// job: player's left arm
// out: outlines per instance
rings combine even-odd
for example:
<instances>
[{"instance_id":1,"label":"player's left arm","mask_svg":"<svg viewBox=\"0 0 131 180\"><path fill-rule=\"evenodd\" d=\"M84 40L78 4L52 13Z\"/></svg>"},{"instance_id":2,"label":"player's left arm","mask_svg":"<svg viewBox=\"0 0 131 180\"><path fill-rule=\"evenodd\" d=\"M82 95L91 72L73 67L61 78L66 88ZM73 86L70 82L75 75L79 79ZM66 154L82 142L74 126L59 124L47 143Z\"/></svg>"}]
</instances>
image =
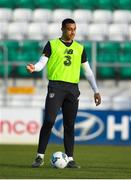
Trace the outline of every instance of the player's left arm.
<instances>
[{"instance_id":1,"label":"player's left arm","mask_svg":"<svg viewBox=\"0 0 131 180\"><path fill-rule=\"evenodd\" d=\"M82 56L82 68L83 66L85 76L92 88L94 92L94 100L97 107L101 102L101 98L98 87L97 88L97 84L93 73L87 60L85 49L84 50Z\"/></svg>"}]
</instances>

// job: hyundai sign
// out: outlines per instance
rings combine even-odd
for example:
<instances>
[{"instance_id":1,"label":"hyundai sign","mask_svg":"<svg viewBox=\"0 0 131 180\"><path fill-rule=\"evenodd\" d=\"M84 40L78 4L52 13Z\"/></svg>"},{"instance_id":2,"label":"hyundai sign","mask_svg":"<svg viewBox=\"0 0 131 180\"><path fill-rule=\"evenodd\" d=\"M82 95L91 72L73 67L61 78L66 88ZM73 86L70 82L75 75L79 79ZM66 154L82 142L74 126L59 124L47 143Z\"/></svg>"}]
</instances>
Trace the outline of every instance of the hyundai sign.
<instances>
[{"instance_id":1,"label":"hyundai sign","mask_svg":"<svg viewBox=\"0 0 131 180\"><path fill-rule=\"evenodd\" d=\"M103 111L85 110L82 110L78 111L77 116L75 123L75 142L81 144L113 144L120 145L118 144L125 145L131 145L131 112L129 111ZM62 143L63 141L63 121L62 114L59 114L56 119L54 126L52 130L51 142L58 143Z\"/></svg>"}]
</instances>

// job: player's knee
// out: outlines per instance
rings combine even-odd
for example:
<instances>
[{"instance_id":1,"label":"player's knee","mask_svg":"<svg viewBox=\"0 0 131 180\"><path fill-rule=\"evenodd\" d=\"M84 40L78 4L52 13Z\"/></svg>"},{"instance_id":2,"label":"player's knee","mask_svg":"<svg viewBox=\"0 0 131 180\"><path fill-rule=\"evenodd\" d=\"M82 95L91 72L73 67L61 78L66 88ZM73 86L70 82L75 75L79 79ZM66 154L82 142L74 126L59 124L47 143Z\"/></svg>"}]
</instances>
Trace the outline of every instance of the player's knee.
<instances>
[{"instance_id":1,"label":"player's knee","mask_svg":"<svg viewBox=\"0 0 131 180\"><path fill-rule=\"evenodd\" d=\"M49 121L45 121L44 124L45 128L50 129L53 127L54 123L55 122Z\"/></svg>"}]
</instances>

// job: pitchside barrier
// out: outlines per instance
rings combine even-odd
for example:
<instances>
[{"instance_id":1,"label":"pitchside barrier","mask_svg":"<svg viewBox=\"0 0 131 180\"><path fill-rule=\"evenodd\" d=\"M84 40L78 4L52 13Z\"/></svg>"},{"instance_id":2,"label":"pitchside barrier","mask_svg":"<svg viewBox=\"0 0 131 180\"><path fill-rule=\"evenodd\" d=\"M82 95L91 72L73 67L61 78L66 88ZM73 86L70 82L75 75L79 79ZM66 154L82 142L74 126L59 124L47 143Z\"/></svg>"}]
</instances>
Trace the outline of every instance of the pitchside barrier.
<instances>
[{"instance_id":1,"label":"pitchside barrier","mask_svg":"<svg viewBox=\"0 0 131 180\"><path fill-rule=\"evenodd\" d=\"M79 144L102 144L123 145L131 145L131 111L118 111L96 110L91 110L79 109L75 125L75 142ZM17 107L13 108L3 107L0 111L0 144L37 144L38 142L39 133L43 118L44 111L39 108L21 108ZM51 143L63 143L63 124L61 111L57 117L54 126L52 130L52 134L50 140Z\"/></svg>"}]
</instances>

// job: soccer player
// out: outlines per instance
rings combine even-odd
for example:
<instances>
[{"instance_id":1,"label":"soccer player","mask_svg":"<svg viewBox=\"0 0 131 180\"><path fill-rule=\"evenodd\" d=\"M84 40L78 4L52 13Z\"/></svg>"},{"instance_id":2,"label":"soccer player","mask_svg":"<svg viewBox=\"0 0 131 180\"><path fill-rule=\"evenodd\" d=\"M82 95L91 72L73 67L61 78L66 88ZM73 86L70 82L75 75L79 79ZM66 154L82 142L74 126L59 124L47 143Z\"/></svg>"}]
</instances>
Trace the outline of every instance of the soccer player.
<instances>
[{"instance_id":1,"label":"soccer player","mask_svg":"<svg viewBox=\"0 0 131 180\"><path fill-rule=\"evenodd\" d=\"M79 167L74 160L73 156L74 146L74 125L78 108L78 104L79 100L78 99L80 92L78 86L79 81L80 77L80 73L81 63L84 69L86 77L92 88L94 92L94 100L97 107L101 102L101 97L92 71L89 65L86 57L86 53L84 47L79 43L73 40L75 36L76 30L76 22L72 19L64 19L62 22L62 37L48 41L44 48L42 55L39 60L35 65L31 64L27 65L27 70L31 73L35 71L41 71L47 65L47 75L49 82L48 87L48 91L45 104L45 112L43 124L40 131L39 141L37 155L35 160L32 165L32 167L39 167L44 164L44 158L45 152L50 136L52 127L53 127L58 111L62 109L63 116L64 136L64 144L65 152L69 158L69 162L66 168L79 168Z\"/></svg>"}]
</instances>

